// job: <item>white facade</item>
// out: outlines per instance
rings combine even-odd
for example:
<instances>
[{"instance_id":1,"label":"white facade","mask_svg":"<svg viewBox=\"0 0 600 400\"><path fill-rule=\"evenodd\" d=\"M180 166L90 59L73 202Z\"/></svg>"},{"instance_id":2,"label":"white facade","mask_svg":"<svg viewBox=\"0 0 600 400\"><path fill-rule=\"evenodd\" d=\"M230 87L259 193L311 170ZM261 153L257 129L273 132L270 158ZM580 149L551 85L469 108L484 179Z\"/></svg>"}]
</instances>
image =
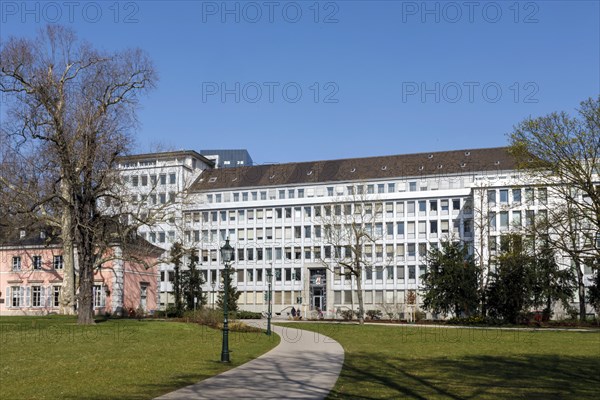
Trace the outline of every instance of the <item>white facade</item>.
<instances>
[{"instance_id":1,"label":"white facade","mask_svg":"<svg viewBox=\"0 0 600 400\"><path fill-rule=\"evenodd\" d=\"M206 282L204 286L209 306L214 306L223 268L218 251L228 237L235 250L235 283L242 294L238 302L240 309L259 312L266 311L267 270L273 270L273 312L286 314L294 307L310 317L319 309L332 318L338 311L357 308L356 283L337 268L329 255L333 250L324 237L324 219L330 215L342 218L355 212L357 190L362 192L361 203L370 204L375 242L365 247L374 268L363 273L364 308L406 313L406 291L419 289L419 276L426 271L425 253L442 240L451 237L468 243L477 260L489 260L502 246L502 235L519 230L547 211L548 193L547 188L530 185L508 163L486 158L504 154L506 149L484 149L463 152L458 166L445 168L448 152L411 156L414 166L389 170L390 158L355 159L359 168L352 167L354 160L344 160L344 168L350 168L341 179L326 180L323 170L318 178L312 179L313 170L303 164L283 164L282 170L293 170L295 175L270 185L269 180L277 181L278 167L267 173L255 167L219 173L212 169L193 169L186 175L179 165L182 180L178 190L187 189L192 179L198 178L191 188L187 202L176 205L183 219L173 226L165 225L166 237L146 237L158 246L181 239L186 247L197 248ZM161 290L170 291L166 265ZM396 156L399 163L409 156ZM161 303L170 302L163 297ZM454 151L452 161L457 157Z\"/></svg>"},{"instance_id":2,"label":"white facade","mask_svg":"<svg viewBox=\"0 0 600 400\"><path fill-rule=\"evenodd\" d=\"M119 164L125 184L130 188L132 195L131 203L134 208L138 208L134 214L138 214L144 217L150 213L156 213L156 218L149 217L148 220L152 222L150 226L141 226L140 235L153 244L166 250L162 258L166 261L160 264L160 290L159 303L162 307L169 302L168 293L172 292L172 286L168 278L172 267L167 261L172 244L181 238L182 209L186 201L186 190L205 169L212 168L212 162L194 151L177 151L173 152L142 154L123 158Z\"/></svg>"}]
</instances>

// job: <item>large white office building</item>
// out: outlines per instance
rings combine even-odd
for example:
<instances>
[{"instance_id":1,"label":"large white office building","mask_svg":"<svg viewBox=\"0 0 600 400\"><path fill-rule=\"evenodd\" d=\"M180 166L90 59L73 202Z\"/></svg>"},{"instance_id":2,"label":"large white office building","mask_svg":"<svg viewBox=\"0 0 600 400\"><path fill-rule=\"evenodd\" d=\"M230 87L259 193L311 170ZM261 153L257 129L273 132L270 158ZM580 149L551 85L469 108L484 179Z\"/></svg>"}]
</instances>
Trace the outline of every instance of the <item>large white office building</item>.
<instances>
[{"instance_id":1,"label":"large white office building","mask_svg":"<svg viewBox=\"0 0 600 400\"><path fill-rule=\"evenodd\" d=\"M357 308L356 281L335 263L336 255L349 249L332 243L326 231L337 217L341 226L359 212L368 215L373 241L365 244L363 250L369 267L364 272L362 278L365 308L401 313L406 311L406 294L419 288L419 278L427 269L425 253L443 239L452 238L467 242L477 261L488 262L493 254L501 249L503 235L520 230L546 211L548 204L548 189L530 184L521 175L505 147L454 151L325 161L249 166L219 169L208 159L193 151L139 155L126 158L121 165L131 184L158 182L158 201L172 202L173 214L167 223L146 229L143 234L149 241L168 250L172 242L181 241L188 248L196 248L206 282L204 286L209 306L214 304L219 287L223 268L219 250L227 238L236 250L234 279L241 296L238 302L240 309L262 312L266 310L267 270L273 271L273 312L285 314L294 307L307 316L319 309L327 316L334 316L338 311ZM165 263L161 268L161 303L163 307L173 301L171 291L172 267Z\"/></svg>"}]
</instances>

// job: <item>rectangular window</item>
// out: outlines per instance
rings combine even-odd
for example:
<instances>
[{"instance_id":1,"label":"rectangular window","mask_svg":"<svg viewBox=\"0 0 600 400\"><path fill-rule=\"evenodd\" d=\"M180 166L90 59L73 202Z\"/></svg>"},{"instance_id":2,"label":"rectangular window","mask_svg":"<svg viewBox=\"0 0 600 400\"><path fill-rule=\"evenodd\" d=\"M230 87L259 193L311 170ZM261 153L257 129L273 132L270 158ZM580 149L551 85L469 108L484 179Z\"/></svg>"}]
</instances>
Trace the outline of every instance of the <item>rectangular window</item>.
<instances>
[{"instance_id":1,"label":"rectangular window","mask_svg":"<svg viewBox=\"0 0 600 400\"><path fill-rule=\"evenodd\" d=\"M414 192L417 191L417 182L409 182L409 190L410 192Z\"/></svg>"},{"instance_id":2,"label":"rectangular window","mask_svg":"<svg viewBox=\"0 0 600 400\"><path fill-rule=\"evenodd\" d=\"M496 191L494 190L489 190L487 191L488 205L490 206L494 206L496 203Z\"/></svg>"},{"instance_id":3,"label":"rectangular window","mask_svg":"<svg viewBox=\"0 0 600 400\"><path fill-rule=\"evenodd\" d=\"M396 187L395 183L388 183L388 193L394 193L396 191L395 187Z\"/></svg>"},{"instance_id":4,"label":"rectangular window","mask_svg":"<svg viewBox=\"0 0 600 400\"><path fill-rule=\"evenodd\" d=\"M416 268L414 265L410 265L409 267L408 265L408 279L411 280L415 280L416 278Z\"/></svg>"},{"instance_id":5,"label":"rectangular window","mask_svg":"<svg viewBox=\"0 0 600 400\"><path fill-rule=\"evenodd\" d=\"M21 257L19 256L14 256L12 259L12 270L15 271L20 271L21 269Z\"/></svg>"},{"instance_id":6,"label":"rectangular window","mask_svg":"<svg viewBox=\"0 0 600 400\"><path fill-rule=\"evenodd\" d=\"M53 303L53 307L58 307L60 306L60 302L61 286L53 286L52 299Z\"/></svg>"},{"instance_id":7,"label":"rectangular window","mask_svg":"<svg viewBox=\"0 0 600 400\"><path fill-rule=\"evenodd\" d=\"M438 204L437 200L430 200L430 209L431 213L435 215L438 209Z\"/></svg>"},{"instance_id":8,"label":"rectangular window","mask_svg":"<svg viewBox=\"0 0 600 400\"><path fill-rule=\"evenodd\" d=\"M441 200L440 203L441 210L443 214L448 214L449 208L449 200L447 199L443 199L445 200Z\"/></svg>"},{"instance_id":9,"label":"rectangular window","mask_svg":"<svg viewBox=\"0 0 600 400\"><path fill-rule=\"evenodd\" d=\"M31 303L32 307L42 307L43 289L41 286L32 286L31 289Z\"/></svg>"},{"instance_id":10,"label":"rectangular window","mask_svg":"<svg viewBox=\"0 0 600 400\"><path fill-rule=\"evenodd\" d=\"M507 229L508 227L508 212L506 211L502 211L504 212L500 212L500 228L503 229Z\"/></svg>"},{"instance_id":11,"label":"rectangular window","mask_svg":"<svg viewBox=\"0 0 600 400\"><path fill-rule=\"evenodd\" d=\"M414 216L415 210L415 203L414 201L411 201L407 202L407 212L409 216Z\"/></svg>"},{"instance_id":12,"label":"rectangular window","mask_svg":"<svg viewBox=\"0 0 600 400\"><path fill-rule=\"evenodd\" d=\"M546 205L547 203L547 189L545 188L540 188L538 191L538 195L540 204Z\"/></svg>"},{"instance_id":13,"label":"rectangular window","mask_svg":"<svg viewBox=\"0 0 600 400\"><path fill-rule=\"evenodd\" d=\"M22 287L17 286L14 286L10 287L9 297L9 307L20 307L24 305L23 296L24 292Z\"/></svg>"},{"instance_id":14,"label":"rectangular window","mask_svg":"<svg viewBox=\"0 0 600 400\"><path fill-rule=\"evenodd\" d=\"M452 202L452 206L454 211L459 211L460 209L460 199L453 199Z\"/></svg>"},{"instance_id":15,"label":"rectangular window","mask_svg":"<svg viewBox=\"0 0 600 400\"><path fill-rule=\"evenodd\" d=\"M449 221L447 220L442 220L441 223L441 233L444 234L448 234L449 232Z\"/></svg>"},{"instance_id":16,"label":"rectangular window","mask_svg":"<svg viewBox=\"0 0 600 400\"><path fill-rule=\"evenodd\" d=\"M148 176L146 175L142 175L141 178L141 186L147 186L148 184Z\"/></svg>"},{"instance_id":17,"label":"rectangular window","mask_svg":"<svg viewBox=\"0 0 600 400\"><path fill-rule=\"evenodd\" d=\"M169 183L171 184L175 184L176 182L176 175L175 173L171 173L170 175L169 173Z\"/></svg>"},{"instance_id":18,"label":"rectangular window","mask_svg":"<svg viewBox=\"0 0 600 400\"><path fill-rule=\"evenodd\" d=\"M405 276L405 267L403 266L397 266L396 271L398 281L399 280L404 280Z\"/></svg>"},{"instance_id":19,"label":"rectangular window","mask_svg":"<svg viewBox=\"0 0 600 400\"><path fill-rule=\"evenodd\" d=\"M388 236L392 236L394 232L393 233L394 229L393 224L392 222L387 222L386 225L386 233Z\"/></svg>"},{"instance_id":20,"label":"rectangular window","mask_svg":"<svg viewBox=\"0 0 600 400\"><path fill-rule=\"evenodd\" d=\"M41 270L42 268L42 257L39 255L34 255L32 258L32 266L33 270Z\"/></svg>"},{"instance_id":21,"label":"rectangular window","mask_svg":"<svg viewBox=\"0 0 600 400\"><path fill-rule=\"evenodd\" d=\"M438 225L437 221L430 221L430 233L433 234L437 234L438 232Z\"/></svg>"},{"instance_id":22,"label":"rectangular window","mask_svg":"<svg viewBox=\"0 0 600 400\"><path fill-rule=\"evenodd\" d=\"M496 228L496 213L494 212L490 212L488 217L489 219L489 225L491 230L495 230Z\"/></svg>"},{"instance_id":23,"label":"rectangular window","mask_svg":"<svg viewBox=\"0 0 600 400\"><path fill-rule=\"evenodd\" d=\"M534 189L532 188L528 188L526 189L525 190L525 198L526 202L531 203L533 203L534 199Z\"/></svg>"},{"instance_id":24,"label":"rectangular window","mask_svg":"<svg viewBox=\"0 0 600 400\"><path fill-rule=\"evenodd\" d=\"M500 203L503 204L508 204L508 189L502 189L498 192L500 192Z\"/></svg>"},{"instance_id":25,"label":"rectangular window","mask_svg":"<svg viewBox=\"0 0 600 400\"><path fill-rule=\"evenodd\" d=\"M93 304L95 308L99 308L104 307L105 303L105 292L102 287L101 285L94 285L93 288Z\"/></svg>"},{"instance_id":26,"label":"rectangular window","mask_svg":"<svg viewBox=\"0 0 600 400\"><path fill-rule=\"evenodd\" d=\"M521 219L521 211L513 211L512 214L513 212L512 218L513 218L512 222L515 227L521 227L522 224Z\"/></svg>"},{"instance_id":27,"label":"rectangular window","mask_svg":"<svg viewBox=\"0 0 600 400\"><path fill-rule=\"evenodd\" d=\"M513 198L513 203L519 204L520 202L521 204L521 189L514 189L512 190Z\"/></svg>"}]
</instances>

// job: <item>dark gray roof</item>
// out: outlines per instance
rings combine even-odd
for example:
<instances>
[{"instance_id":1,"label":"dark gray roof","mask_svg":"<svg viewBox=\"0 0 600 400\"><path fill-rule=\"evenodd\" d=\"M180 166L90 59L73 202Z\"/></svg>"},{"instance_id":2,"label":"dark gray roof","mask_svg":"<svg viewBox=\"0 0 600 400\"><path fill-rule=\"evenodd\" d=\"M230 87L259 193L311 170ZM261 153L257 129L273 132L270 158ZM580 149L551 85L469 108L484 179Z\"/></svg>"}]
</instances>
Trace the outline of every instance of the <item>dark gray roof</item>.
<instances>
[{"instance_id":1,"label":"dark gray roof","mask_svg":"<svg viewBox=\"0 0 600 400\"><path fill-rule=\"evenodd\" d=\"M22 246L45 247L62 244L62 240L60 239L58 230L48 227L46 227L31 226L15 229L7 229L0 231L0 246ZM26 234L21 238L21 230Z\"/></svg>"},{"instance_id":2,"label":"dark gray roof","mask_svg":"<svg viewBox=\"0 0 600 400\"><path fill-rule=\"evenodd\" d=\"M301 184L389 179L408 177L475 173L485 171L513 170L517 168L516 160L509 154L507 147L450 151L334 160L264 165L204 171L191 187L191 191L203 191L220 189Z\"/></svg>"}]
</instances>

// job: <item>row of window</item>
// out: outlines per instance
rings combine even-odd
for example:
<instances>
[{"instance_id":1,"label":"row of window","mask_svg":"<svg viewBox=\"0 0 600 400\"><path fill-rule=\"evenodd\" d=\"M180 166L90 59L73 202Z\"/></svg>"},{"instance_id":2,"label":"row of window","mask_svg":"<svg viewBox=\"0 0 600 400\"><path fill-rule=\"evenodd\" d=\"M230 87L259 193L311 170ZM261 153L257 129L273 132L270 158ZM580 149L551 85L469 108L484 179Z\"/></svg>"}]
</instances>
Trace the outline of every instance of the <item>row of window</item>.
<instances>
[{"instance_id":1,"label":"row of window","mask_svg":"<svg viewBox=\"0 0 600 400\"><path fill-rule=\"evenodd\" d=\"M149 187L163 186L169 184L176 184L176 173L171 173L169 174L157 174L144 175L146 174L138 175L123 175L123 182L126 184L131 184L132 187L144 187L151 186Z\"/></svg>"},{"instance_id":2,"label":"row of window","mask_svg":"<svg viewBox=\"0 0 600 400\"><path fill-rule=\"evenodd\" d=\"M31 270L42 270L44 262L41 255L32 255L31 258ZM12 271L20 271L27 268L24 264L21 256L12 256ZM62 255L54 255L52 261L51 265L53 269L58 270L62 270L64 266L64 261Z\"/></svg>"},{"instance_id":3,"label":"row of window","mask_svg":"<svg viewBox=\"0 0 600 400\"><path fill-rule=\"evenodd\" d=\"M302 240L318 239L332 237L331 226L311 225L304 226L252 228L197 230L184 232L184 243L208 243L223 242L227 239L236 242L271 241L291 240L295 239ZM460 234L461 220L457 219L451 221L447 220L396 222L365 223L365 229L368 234L376 239L381 239L385 236L392 238L395 234L397 239L410 238L430 236L435 239L438 234L444 235L451 233ZM141 236L153 243L173 243L176 239L175 231L142 232ZM462 223L464 235L469 237L472 230L472 219L464 219ZM349 229L349 225L337 225L332 225L335 230L333 237L340 234L339 229Z\"/></svg>"},{"instance_id":4,"label":"row of window","mask_svg":"<svg viewBox=\"0 0 600 400\"><path fill-rule=\"evenodd\" d=\"M405 290L365 290L363 298L364 304L405 304ZM288 291L274 290L272 304L277 305L294 305L298 304L299 297L301 298L301 291ZM237 304L252 305L260 305L267 304L267 296L265 291L248 291L242 293ZM334 305L344 305L357 304L358 300L356 291L348 290L333 290L333 299ZM416 299L420 302L420 298Z\"/></svg>"},{"instance_id":5,"label":"row of window","mask_svg":"<svg viewBox=\"0 0 600 400\"><path fill-rule=\"evenodd\" d=\"M406 182L396 183L386 183L359 185L336 186L301 188L275 189L237 192L230 192L207 194L206 199L208 203L219 203L226 202L277 200L302 198L345 196L378 194L402 192L411 192L442 189L458 188L462 186L462 179L447 179L441 182L415 181L408 182L408 188ZM212 182L216 181L216 178L212 178Z\"/></svg>"},{"instance_id":6,"label":"row of window","mask_svg":"<svg viewBox=\"0 0 600 400\"><path fill-rule=\"evenodd\" d=\"M232 223L236 222L245 223L251 223L263 221L281 220L298 221L322 217L359 215L391 218L409 216L422 215L448 215L451 210L456 214L461 210L461 198L454 199L440 199L412 201L402 201L379 203L366 203L354 204L350 203L330 205L322 205L242 210L190 212L184 214L184 223L189 224L202 222L206 224L210 222ZM472 214L472 207L469 201L464 201L464 214Z\"/></svg>"},{"instance_id":7,"label":"row of window","mask_svg":"<svg viewBox=\"0 0 600 400\"><path fill-rule=\"evenodd\" d=\"M275 247L258 247L236 248L234 260L236 262L273 261L290 260L303 261L309 261L330 260L334 258L339 259L352 256L350 246L339 246L325 245L323 246L297 246ZM410 260L418 254L420 256L425 256L429 248L437 247L437 243L412 243L378 244L364 244L362 251L363 255L367 260L371 260L375 259L379 261L386 259L404 260L406 256ZM216 249L200 249L200 261L203 263L214 263L219 262L219 251Z\"/></svg>"},{"instance_id":8,"label":"row of window","mask_svg":"<svg viewBox=\"0 0 600 400\"><path fill-rule=\"evenodd\" d=\"M60 302L61 285L48 286L34 285L32 286L9 286L6 291L6 303L8 308L30 307L35 308L56 308L60 306ZM94 307L105 307L105 292L101 285L93 285L93 292Z\"/></svg>"},{"instance_id":9,"label":"row of window","mask_svg":"<svg viewBox=\"0 0 600 400\"><path fill-rule=\"evenodd\" d=\"M490 230L494 231L499 227L501 230L505 230L509 228L509 211L503 211L501 212L489 212L488 217ZM512 223L510 226L518 228L523 227L522 211L516 210L518 211L511 211L512 217ZM533 210L525 210L525 217L524 221L526 227L531 226L535 223L536 217L536 212ZM542 221L547 221L547 210L539 210L537 213L537 218Z\"/></svg>"},{"instance_id":10,"label":"row of window","mask_svg":"<svg viewBox=\"0 0 600 400\"><path fill-rule=\"evenodd\" d=\"M490 189L487 192L488 206L496 206L498 199L500 204L505 205L509 204L509 189L498 189L500 190ZM522 193L524 190L525 202L529 204L533 204L535 200L535 188L530 188L520 189L521 188L510 189L512 196L512 204L521 204L522 200ZM538 195L537 198L540 204L547 205L547 188L538 188L537 191Z\"/></svg>"}]
</instances>

